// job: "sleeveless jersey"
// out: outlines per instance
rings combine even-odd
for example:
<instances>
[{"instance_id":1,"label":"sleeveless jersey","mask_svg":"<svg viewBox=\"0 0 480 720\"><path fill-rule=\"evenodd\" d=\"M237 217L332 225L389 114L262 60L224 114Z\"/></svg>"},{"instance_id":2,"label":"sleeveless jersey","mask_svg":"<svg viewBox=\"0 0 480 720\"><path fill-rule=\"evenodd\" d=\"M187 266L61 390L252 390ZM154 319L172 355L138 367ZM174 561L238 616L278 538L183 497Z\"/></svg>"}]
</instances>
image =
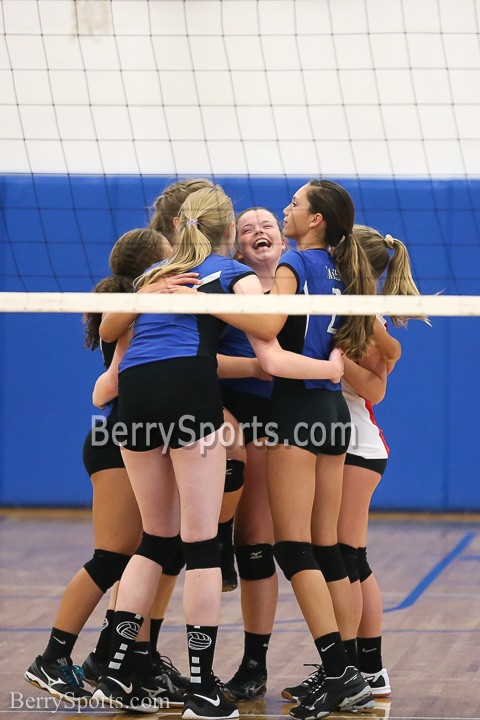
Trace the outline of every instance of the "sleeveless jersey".
<instances>
[{"instance_id":1,"label":"sleeveless jersey","mask_svg":"<svg viewBox=\"0 0 480 720\"><path fill-rule=\"evenodd\" d=\"M146 314L140 314L135 323L133 338L119 366L120 372L132 366L179 357L203 357L216 359L218 341L227 326L224 322L210 315L176 314ZM243 277L254 274L252 270L237 261L212 253L199 265L190 270L198 273L202 285L198 286L198 292L223 293L232 293L234 284Z\"/></svg>"},{"instance_id":2,"label":"sleeveless jersey","mask_svg":"<svg viewBox=\"0 0 480 720\"><path fill-rule=\"evenodd\" d=\"M235 357L243 357L254 358L255 354L245 333L238 329L228 325L227 331L221 337L218 349L218 353L228 356ZM252 377L250 378L220 379L221 387L229 390L249 393L267 398L271 396L273 385L273 381L267 381Z\"/></svg>"},{"instance_id":3,"label":"sleeveless jersey","mask_svg":"<svg viewBox=\"0 0 480 720\"><path fill-rule=\"evenodd\" d=\"M372 403L364 399L350 387L346 381L342 380L342 391L350 411L352 425L355 429L352 433L350 444L347 451L350 454L368 459L384 459L389 457L389 449L384 439L382 431L378 426L375 419ZM387 327L384 317L377 316L384 326Z\"/></svg>"},{"instance_id":4,"label":"sleeveless jersey","mask_svg":"<svg viewBox=\"0 0 480 720\"><path fill-rule=\"evenodd\" d=\"M341 321L341 317L335 315L331 316L313 315L315 316L289 316L278 338L280 344L284 349L317 359L328 359L333 347L333 340ZM285 252L280 261L279 266L286 266L291 269L297 280L297 289L296 294L341 294L344 290L344 285L336 269L332 258L328 251L321 249L311 249L302 251L293 250ZM333 383L328 380L304 380L304 386L308 389L326 389L334 391L341 391L341 383Z\"/></svg>"}]
</instances>

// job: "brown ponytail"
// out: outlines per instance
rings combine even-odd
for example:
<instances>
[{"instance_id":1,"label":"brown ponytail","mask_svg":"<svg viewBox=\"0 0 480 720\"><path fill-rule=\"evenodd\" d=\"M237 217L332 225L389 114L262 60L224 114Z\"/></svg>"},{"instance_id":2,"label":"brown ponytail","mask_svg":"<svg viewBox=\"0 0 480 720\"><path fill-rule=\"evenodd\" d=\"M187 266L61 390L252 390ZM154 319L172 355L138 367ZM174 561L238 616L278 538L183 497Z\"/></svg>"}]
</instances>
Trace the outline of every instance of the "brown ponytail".
<instances>
[{"instance_id":1,"label":"brown ponytail","mask_svg":"<svg viewBox=\"0 0 480 720\"><path fill-rule=\"evenodd\" d=\"M348 233L335 248L334 253L336 267L345 285L345 294L356 295L369 295L376 294L376 283L366 254L352 233ZM346 316L337 332L335 339L335 345L345 352L353 360L359 360L364 356L373 335L375 316Z\"/></svg>"},{"instance_id":2,"label":"brown ponytail","mask_svg":"<svg viewBox=\"0 0 480 720\"><path fill-rule=\"evenodd\" d=\"M166 251L169 245L165 237L160 233L152 229L134 229L121 236L112 248L109 259L110 268L113 274L99 282L92 292L99 293L125 293L134 291L133 282L136 277L150 266L164 259ZM100 345L99 329L102 318L101 313L86 313L83 317L85 328L85 340L84 347L94 350Z\"/></svg>"},{"instance_id":3,"label":"brown ponytail","mask_svg":"<svg viewBox=\"0 0 480 720\"><path fill-rule=\"evenodd\" d=\"M326 224L325 243L332 248L336 267L345 286L345 294L376 294L376 285L369 262L364 251L352 233L354 220L354 207L352 199L346 190L336 183L326 180L311 180L307 194L311 213L321 213ZM373 334L375 316L346 316L335 336L335 345L345 352L352 360L357 360L364 356Z\"/></svg>"}]
</instances>

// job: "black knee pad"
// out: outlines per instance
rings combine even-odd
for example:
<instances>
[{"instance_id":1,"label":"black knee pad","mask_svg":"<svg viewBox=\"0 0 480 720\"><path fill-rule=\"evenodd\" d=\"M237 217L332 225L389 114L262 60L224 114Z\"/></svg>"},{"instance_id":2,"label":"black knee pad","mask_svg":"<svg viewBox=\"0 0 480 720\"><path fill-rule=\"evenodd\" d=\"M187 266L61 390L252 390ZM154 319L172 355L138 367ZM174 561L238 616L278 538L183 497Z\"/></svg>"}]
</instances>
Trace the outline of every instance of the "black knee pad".
<instances>
[{"instance_id":1,"label":"black knee pad","mask_svg":"<svg viewBox=\"0 0 480 720\"><path fill-rule=\"evenodd\" d=\"M235 548L235 552L238 570L240 578L247 580L259 580L271 577L276 571L273 552L273 546L269 544L251 544L253 545L240 546Z\"/></svg>"},{"instance_id":2,"label":"black knee pad","mask_svg":"<svg viewBox=\"0 0 480 720\"><path fill-rule=\"evenodd\" d=\"M359 578L361 582L364 582L373 572L369 565L367 558L367 547L359 547L358 550L358 568Z\"/></svg>"},{"instance_id":3,"label":"black knee pad","mask_svg":"<svg viewBox=\"0 0 480 720\"><path fill-rule=\"evenodd\" d=\"M198 569L213 568L220 567L220 544L217 536L207 540L192 542L182 542L183 552L185 558L187 570Z\"/></svg>"},{"instance_id":4,"label":"black knee pad","mask_svg":"<svg viewBox=\"0 0 480 720\"><path fill-rule=\"evenodd\" d=\"M311 543L306 542L284 541L274 544L274 555L287 580L291 580L294 575L300 571L313 569L318 570L319 568L314 556Z\"/></svg>"},{"instance_id":5,"label":"black knee pad","mask_svg":"<svg viewBox=\"0 0 480 720\"><path fill-rule=\"evenodd\" d=\"M353 583L359 580L358 565L358 549L352 546L340 542L338 545L350 583Z\"/></svg>"},{"instance_id":6,"label":"black knee pad","mask_svg":"<svg viewBox=\"0 0 480 720\"><path fill-rule=\"evenodd\" d=\"M338 543L331 546L323 546L313 545L313 554L324 577L327 583L340 580L347 578L347 574L339 548Z\"/></svg>"},{"instance_id":7,"label":"black knee pad","mask_svg":"<svg viewBox=\"0 0 480 720\"><path fill-rule=\"evenodd\" d=\"M122 554L100 549L95 549L92 559L83 566L94 582L104 593L116 582L120 579L123 572L130 559L129 555Z\"/></svg>"},{"instance_id":8,"label":"black knee pad","mask_svg":"<svg viewBox=\"0 0 480 720\"><path fill-rule=\"evenodd\" d=\"M182 543L180 535L174 537L175 545L172 549L171 555L162 566L162 574L172 576L178 576L185 564L183 553Z\"/></svg>"},{"instance_id":9,"label":"black knee pad","mask_svg":"<svg viewBox=\"0 0 480 720\"><path fill-rule=\"evenodd\" d=\"M167 537L156 536L143 532L141 543L134 554L139 555L151 560L159 565L163 568L169 561L178 548L179 536Z\"/></svg>"},{"instance_id":10,"label":"black knee pad","mask_svg":"<svg viewBox=\"0 0 480 720\"><path fill-rule=\"evenodd\" d=\"M244 479L243 476L245 464L243 462L235 460L227 459L226 464L226 468L224 492L233 492L242 488L244 483Z\"/></svg>"}]
</instances>

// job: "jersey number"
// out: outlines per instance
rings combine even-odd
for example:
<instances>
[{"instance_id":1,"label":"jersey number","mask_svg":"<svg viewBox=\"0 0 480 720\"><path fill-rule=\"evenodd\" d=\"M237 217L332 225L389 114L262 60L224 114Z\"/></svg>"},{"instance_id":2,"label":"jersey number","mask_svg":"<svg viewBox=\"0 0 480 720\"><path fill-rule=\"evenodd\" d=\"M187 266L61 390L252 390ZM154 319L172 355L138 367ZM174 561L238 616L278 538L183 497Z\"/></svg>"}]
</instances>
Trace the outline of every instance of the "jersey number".
<instances>
[{"instance_id":1,"label":"jersey number","mask_svg":"<svg viewBox=\"0 0 480 720\"><path fill-rule=\"evenodd\" d=\"M337 315L336 314L332 315L331 320L327 328L327 332L331 334L336 334L337 330L334 326L336 319ZM340 289L338 288L332 288L332 293L336 295L341 295L342 293Z\"/></svg>"}]
</instances>

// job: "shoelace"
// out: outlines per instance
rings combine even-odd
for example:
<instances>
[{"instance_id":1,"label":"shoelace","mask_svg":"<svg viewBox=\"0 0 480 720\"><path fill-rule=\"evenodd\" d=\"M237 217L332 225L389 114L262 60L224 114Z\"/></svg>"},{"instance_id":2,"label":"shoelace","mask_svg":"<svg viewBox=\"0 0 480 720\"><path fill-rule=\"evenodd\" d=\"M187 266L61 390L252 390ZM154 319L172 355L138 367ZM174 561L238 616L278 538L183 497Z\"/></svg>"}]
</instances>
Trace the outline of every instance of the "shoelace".
<instances>
[{"instance_id":1,"label":"shoelace","mask_svg":"<svg viewBox=\"0 0 480 720\"><path fill-rule=\"evenodd\" d=\"M178 674L178 675L182 675L181 674L177 667L176 667L168 656L160 655L159 656L161 661L163 665L165 665L169 672L174 672Z\"/></svg>"},{"instance_id":2,"label":"shoelace","mask_svg":"<svg viewBox=\"0 0 480 720\"><path fill-rule=\"evenodd\" d=\"M83 681L85 677L84 671L81 666L70 664L59 666L59 671L62 677L66 682L66 684L77 687L78 688L83 689Z\"/></svg>"},{"instance_id":3,"label":"shoelace","mask_svg":"<svg viewBox=\"0 0 480 720\"><path fill-rule=\"evenodd\" d=\"M311 663L307 663L303 665L306 667L313 667L317 669L314 672L310 674L308 678L301 683L302 686L309 688L312 686L317 685L320 680L323 679L324 675L323 665Z\"/></svg>"},{"instance_id":4,"label":"shoelace","mask_svg":"<svg viewBox=\"0 0 480 720\"><path fill-rule=\"evenodd\" d=\"M309 665L317 668L317 670L313 673L302 683L308 690L307 694L302 699L302 704L308 705L313 702L319 689L322 685L325 677L325 673L322 665L312 664L305 664L305 667Z\"/></svg>"},{"instance_id":5,"label":"shoelace","mask_svg":"<svg viewBox=\"0 0 480 720\"><path fill-rule=\"evenodd\" d=\"M173 694L176 691L178 691L178 689L174 687L174 686L169 676L166 672L156 676L156 679L167 686L166 688L169 692Z\"/></svg>"},{"instance_id":6,"label":"shoelace","mask_svg":"<svg viewBox=\"0 0 480 720\"><path fill-rule=\"evenodd\" d=\"M221 681L219 677L213 674L212 673L213 680L214 678L215 683L219 688L222 692L225 691L225 683L222 681Z\"/></svg>"}]
</instances>

